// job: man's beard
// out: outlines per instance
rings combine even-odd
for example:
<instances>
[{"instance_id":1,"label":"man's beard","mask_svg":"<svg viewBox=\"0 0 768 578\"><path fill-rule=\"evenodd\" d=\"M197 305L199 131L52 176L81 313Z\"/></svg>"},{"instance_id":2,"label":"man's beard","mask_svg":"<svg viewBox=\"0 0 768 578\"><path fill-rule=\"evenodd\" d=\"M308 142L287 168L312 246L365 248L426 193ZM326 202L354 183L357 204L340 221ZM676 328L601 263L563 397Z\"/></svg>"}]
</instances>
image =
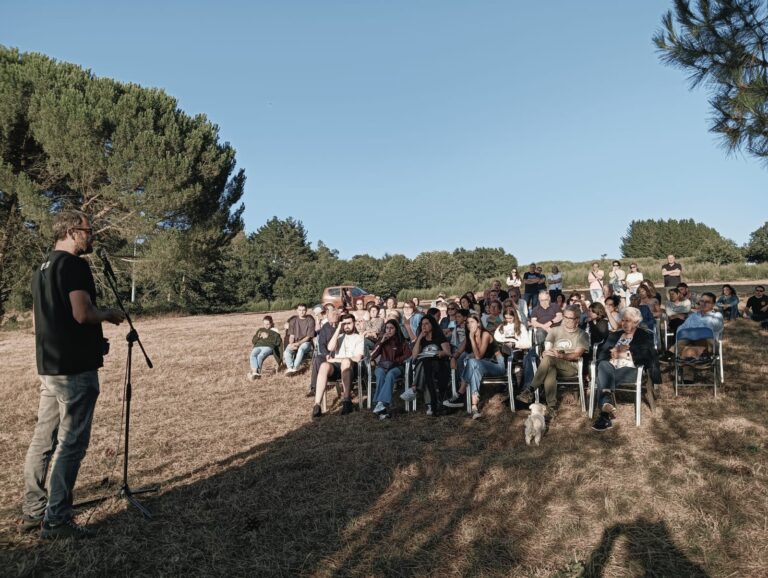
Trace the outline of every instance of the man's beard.
<instances>
[{"instance_id":1,"label":"man's beard","mask_svg":"<svg viewBox=\"0 0 768 578\"><path fill-rule=\"evenodd\" d=\"M93 245L91 241L85 240L82 244L78 243L78 244L75 248L77 256L93 253Z\"/></svg>"}]
</instances>

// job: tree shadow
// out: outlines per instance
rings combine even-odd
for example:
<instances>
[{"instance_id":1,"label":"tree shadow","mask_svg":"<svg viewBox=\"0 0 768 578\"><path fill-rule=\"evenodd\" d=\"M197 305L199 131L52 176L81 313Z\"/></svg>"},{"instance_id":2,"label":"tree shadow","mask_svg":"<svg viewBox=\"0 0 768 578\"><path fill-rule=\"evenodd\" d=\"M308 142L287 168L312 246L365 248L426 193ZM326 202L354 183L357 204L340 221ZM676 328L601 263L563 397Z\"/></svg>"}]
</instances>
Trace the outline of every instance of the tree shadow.
<instances>
[{"instance_id":1,"label":"tree shadow","mask_svg":"<svg viewBox=\"0 0 768 578\"><path fill-rule=\"evenodd\" d=\"M573 484L555 475L564 462L595 459L607 449L604 437L571 435L568 413L538 448L523 445L522 419L497 402L480 422L458 415L435 418L402 415L383 423L367 412L325 416L267 444L212 462L209 466L160 481L161 494L140 497L155 516L148 522L118 499L93 515L92 524L100 535L92 541L43 544L29 538L17 539L0 557L1 566L15 575L174 575L325 576L508 575L523 571L541 547L537 529L542 510L570 503L568 515L574 525L588 517L589 500L572 500L580 474L578 468L568 474L576 480ZM137 486L158 481L141 476L131 482ZM619 437L609 444L614 448L624 442ZM587 425L579 416L575 423Z\"/></svg>"},{"instance_id":2,"label":"tree shadow","mask_svg":"<svg viewBox=\"0 0 768 578\"><path fill-rule=\"evenodd\" d=\"M709 575L698 565L690 561L680 549L675 546L666 523L662 521L652 522L641 517L630 523L619 523L605 529L600 543L592 552L585 564L584 576L590 578L602 578L605 574L606 565L619 540L626 541L626 557L622 564L634 575L650 577L657 576L661 577L678 576L689 578L705 578Z\"/></svg>"}]
</instances>

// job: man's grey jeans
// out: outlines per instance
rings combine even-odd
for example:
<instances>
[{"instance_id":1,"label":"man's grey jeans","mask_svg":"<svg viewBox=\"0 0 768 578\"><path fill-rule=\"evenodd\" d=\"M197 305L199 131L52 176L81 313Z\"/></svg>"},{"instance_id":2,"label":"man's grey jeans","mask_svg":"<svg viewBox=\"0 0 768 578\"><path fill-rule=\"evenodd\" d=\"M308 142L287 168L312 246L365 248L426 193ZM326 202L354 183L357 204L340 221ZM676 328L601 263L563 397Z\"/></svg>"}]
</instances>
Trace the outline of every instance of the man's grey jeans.
<instances>
[{"instance_id":1,"label":"man's grey jeans","mask_svg":"<svg viewBox=\"0 0 768 578\"><path fill-rule=\"evenodd\" d=\"M89 443L95 405L100 391L97 371L93 370L69 376L40 376L41 384L38 419L26 457L24 472L25 491L23 511L27 516L37 517L45 513L45 521L56 526L72 518L73 490L81 463ZM48 490L46 493L46 477L48 477Z\"/></svg>"}]
</instances>

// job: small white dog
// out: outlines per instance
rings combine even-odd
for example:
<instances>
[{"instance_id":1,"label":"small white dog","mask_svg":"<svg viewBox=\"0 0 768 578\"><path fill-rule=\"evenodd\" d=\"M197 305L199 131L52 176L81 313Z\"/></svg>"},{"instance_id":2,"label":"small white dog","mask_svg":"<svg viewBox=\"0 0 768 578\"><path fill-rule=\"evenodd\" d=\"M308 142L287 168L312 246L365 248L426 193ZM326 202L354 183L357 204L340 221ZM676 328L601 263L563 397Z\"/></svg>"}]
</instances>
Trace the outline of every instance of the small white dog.
<instances>
[{"instance_id":1,"label":"small white dog","mask_svg":"<svg viewBox=\"0 0 768 578\"><path fill-rule=\"evenodd\" d=\"M540 444L541 438L546 428L545 414L547 409L545 405L540 403L532 403L529 408L531 412L525 422L525 436L526 444L530 445L531 441L533 440L537 446Z\"/></svg>"}]
</instances>

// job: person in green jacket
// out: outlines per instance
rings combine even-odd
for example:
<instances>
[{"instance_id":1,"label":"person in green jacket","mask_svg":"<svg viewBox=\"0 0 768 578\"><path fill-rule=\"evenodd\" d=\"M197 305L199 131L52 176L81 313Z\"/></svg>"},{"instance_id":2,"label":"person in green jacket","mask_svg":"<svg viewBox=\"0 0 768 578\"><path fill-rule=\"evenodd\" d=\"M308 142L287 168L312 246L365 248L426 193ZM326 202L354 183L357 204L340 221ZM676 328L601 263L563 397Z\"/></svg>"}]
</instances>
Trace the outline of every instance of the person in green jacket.
<instances>
[{"instance_id":1,"label":"person in green jacket","mask_svg":"<svg viewBox=\"0 0 768 578\"><path fill-rule=\"evenodd\" d=\"M275 355L278 367L282 358L283 343L282 338L278 332L274 330L274 325L272 317L268 315L263 318L263 327L258 329L252 340L253 348L250 354L250 362L251 370L249 373L249 379L254 380L261 377L261 368L265 359L270 355Z\"/></svg>"}]
</instances>

